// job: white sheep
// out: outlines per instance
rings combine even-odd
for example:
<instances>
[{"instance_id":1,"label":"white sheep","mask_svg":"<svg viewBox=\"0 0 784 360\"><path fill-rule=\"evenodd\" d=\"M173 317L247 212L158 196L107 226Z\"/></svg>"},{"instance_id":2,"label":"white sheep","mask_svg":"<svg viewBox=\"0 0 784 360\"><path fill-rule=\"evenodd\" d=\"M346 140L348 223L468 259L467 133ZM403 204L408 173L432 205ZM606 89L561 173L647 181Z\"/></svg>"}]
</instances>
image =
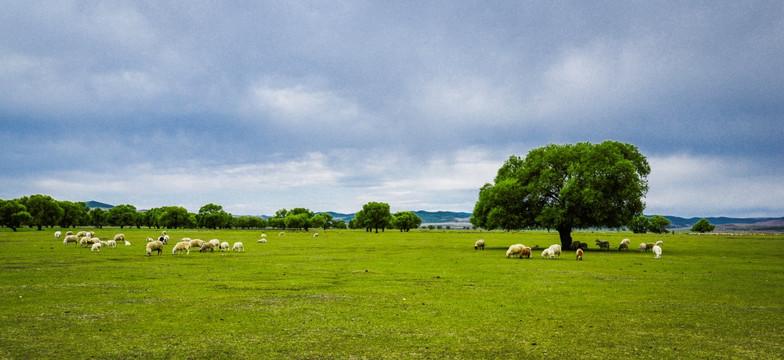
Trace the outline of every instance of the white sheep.
<instances>
[{"instance_id":1,"label":"white sheep","mask_svg":"<svg viewBox=\"0 0 784 360\"><path fill-rule=\"evenodd\" d=\"M660 246L656 245L653 248L653 252L654 254L657 259L661 257L662 252L662 248Z\"/></svg>"},{"instance_id":2,"label":"white sheep","mask_svg":"<svg viewBox=\"0 0 784 360\"><path fill-rule=\"evenodd\" d=\"M663 245L663 241L659 240L661 241L658 241L654 244L657 246L661 247Z\"/></svg>"},{"instance_id":3,"label":"white sheep","mask_svg":"<svg viewBox=\"0 0 784 360\"><path fill-rule=\"evenodd\" d=\"M91 248L91 251L94 252L99 252L101 247L102 247L101 243L94 243Z\"/></svg>"},{"instance_id":4,"label":"white sheep","mask_svg":"<svg viewBox=\"0 0 784 360\"><path fill-rule=\"evenodd\" d=\"M87 232L85 231L81 231L77 232L76 236L79 238L81 238L87 236Z\"/></svg>"},{"instance_id":5,"label":"white sheep","mask_svg":"<svg viewBox=\"0 0 784 360\"><path fill-rule=\"evenodd\" d=\"M474 246L475 250L479 249L484 250L485 245L485 241L482 239L480 239L476 241Z\"/></svg>"},{"instance_id":6,"label":"white sheep","mask_svg":"<svg viewBox=\"0 0 784 360\"><path fill-rule=\"evenodd\" d=\"M318 233L314 233L313 237L316 238L314 237L319 237L319 234Z\"/></svg>"},{"instance_id":7,"label":"white sheep","mask_svg":"<svg viewBox=\"0 0 784 360\"><path fill-rule=\"evenodd\" d=\"M92 237L96 236L95 235L95 232L93 231L89 231L88 233L87 231L87 236Z\"/></svg>"},{"instance_id":8,"label":"white sheep","mask_svg":"<svg viewBox=\"0 0 784 360\"><path fill-rule=\"evenodd\" d=\"M212 244L214 248L220 248L220 240L216 239L212 239L208 242Z\"/></svg>"},{"instance_id":9,"label":"white sheep","mask_svg":"<svg viewBox=\"0 0 784 360\"><path fill-rule=\"evenodd\" d=\"M267 240L264 238L260 239L256 242L259 243L267 243Z\"/></svg>"},{"instance_id":10,"label":"white sheep","mask_svg":"<svg viewBox=\"0 0 784 360\"><path fill-rule=\"evenodd\" d=\"M559 259L561 255L561 246L557 244L554 244L549 247L550 252L553 256L557 255Z\"/></svg>"},{"instance_id":11,"label":"white sheep","mask_svg":"<svg viewBox=\"0 0 784 360\"><path fill-rule=\"evenodd\" d=\"M161 255L163 248L163 243L159 241L155 241L147 243L146 249L146 253L149 257L153 251L157 251L159 256L160 255Z\"/></svg>"},{"instance_id":12,"label":"white sheep","mask_svg":"<svg viewBox=\"0 0 784 360\"><path fill-rule=\"evenodd\" d=\"M548 249L544 249L541 255L542 258L545 259L552 259L554 258L554 254L552 252L550 248L546 248Z\"/></svg>"},{"instance_id":13,"label":"white sheep","mask_svg":"<svg viewBox=\"0 0 784 360\"><path fill-rule=\"evenodd\" d=\"M190 243L191 242L185 241L181 241L183 242L178 242L173 248L172 253L173 255L177 253L178 252L186 251L186 255L189 255Z\"/></svg>"},{"instance_id":14,"label":"white sheep","mask_svg":"<svg viewBox=\"0 0 784 360\"><path fill-rule=\"evenodd\" d=\"M235 251L240 252L240 250L243 252L245 252L244 246L242 242L236 242L233 244L232 251Z\"/></svg>"},{"instance_id":15,"label":"white sheep","mask_svg":"<svg viewBox=\"0 0 784 360\"><path fill-rule=\"evenodd\" d=\"M626 238L625 238L621 240L621 244L627 244L627 248L629 244L630 246L630 239Z\"/></svg>"},{"instance_id":16,"label":"white sheep","mask_svg":"<svg viewBox=\"0 0 784 360\"><path fill-rule=\"evenodd\" d=\"M268 236L264 233L262 233L261 236L262 238L266 238Z\"/></svg>"},{"instance_id":17,"label":"white sheep","mask_svg":"<svg viewBox=\"0 0 784 360\"><path fill-rule=\"evenodd\" d=\"M525 246L522 244L514 244L509 247L506 253L506 258L510 258L510 256L512 257L519 256Z\"/></svg>"},{"instance_id":18,"label":"white sheep","mask_svg":"<svg viewBox=\"0 0 784 360\"><path fill-rule=\"evenodd\" d=\"M78 244L79 240L77 236L73 235L67 235L64 237L63 244L66 245L69 243L73 243Z\"/></svg>"},{"instance_id":19,"label":"white sheep","mask_svg":"<svg viewBox=\"0 0 784 360\"><path fill-rule=\"evenodd\" d=\"M286 234L282 231L277 235L279 236L283 236Z\"/></svg>"},{"instance_id":20,"label":"white sheep","mask_svg":"<svg viewBox=\"0 0 784 360\"><path fill-rule=\"evenodd\" d=\"M214 252L214 248L213 243L209 242L203 242L200 248L199 252L206 252L208 249L210 252Z\"/></svg>"},{"instance_id":21,"label":"white sheep","mask_svg":"<svg viewBox=\"0 0 784 360\"><path fill-rule=\"evenodd\" d=\"M147 237L146 240L148 242L152 242L156 240L151 237Z\"/></svg>"},{"instance_id":22,"label":"white sheep","mask_svg":"<svg viewBox=\"0 0 784 360\"><path fill-rule=\"evenodd\" d=\"M221 252L225 251L229 251L229 243L224 241L220 244L220 248Z\"/></svg>"},{"instance_id":23,"label":"white sheep","mask_svg":"<svg viewBox=\"0 0 784 360\"><path fill-rule=\"evenodd\" d=\"M79 244L81 246L91 245L96 243L97 242L97 238L95 239L92 238L87 236L85 236L81 238Z\"/></svg>"},{"instance_id":24,"label":"white sheep","mask_svg":"<svg viewBox=\"0 0 784 360\"><path fill-rule=\"evenodd\" d=\"M109 245L107 241L105 241L99 240L98 243L100 243L102 247L109 247Z\"/></svg>"},{"instance_id":25,"label":"white sheep","mask_svg":"<svg viewBox=\"0 0 784 360\"><path fill-rule=\"evenodd\" d=\"M183 241L187 241L189 242L191 247L197 248L201 248L201 246L205 243L203 240L199 239L195 239L183 238L182 242Z\"/></svg>"},{"instance_id":26,"label":"white sheep","mask_svg":"<svg viewBox=\"0 0 784 360\"><path fill-rule=\"evenodd\" d=\"M73 231L69 231L71 230L68 231L64 234L67 236L69 235L73 235Z\"/></svg>"},{"instance_id":27,"label":"white sheep","mask_svg":"<svg viewBox=\"0 0 784 360\"><path fill-rule=\"evenodd\" d=\"M124 234L116 234L113 239L118 242L126 240Z\"/></svg>"},{"instance_id":28,"label":"white sheep","mask_svg":"<svg viewBox=\"0 0 784 360\"><path fill-rule=\"evenodd\" d=\"M129 246L132 244L130 242L126 240L125 243L124 241L125 246Z\"/></svg>"},{"instance_id":29,"label":"white sheep","mask_svg":"<svg viewBox=\"0 0 784 360\"><path fill-rule=\"evenodd\" d=\"M54 238L55 236L56 240L60 240L58 239L60 238L62 233L60 232L62 231L56 231L54 234Z\"/></svg>"},{"instance_id":30,"label":"white sheep","mask_svg":"<svg viewBox=\"0 0 784 360\"><path fill-rule=\"evenodd\" d=\"M646 251L646 247L647 247L646 243L640 243L638 247L638 251L641 252L642 252Z\"/></svg>"}]
</instances>

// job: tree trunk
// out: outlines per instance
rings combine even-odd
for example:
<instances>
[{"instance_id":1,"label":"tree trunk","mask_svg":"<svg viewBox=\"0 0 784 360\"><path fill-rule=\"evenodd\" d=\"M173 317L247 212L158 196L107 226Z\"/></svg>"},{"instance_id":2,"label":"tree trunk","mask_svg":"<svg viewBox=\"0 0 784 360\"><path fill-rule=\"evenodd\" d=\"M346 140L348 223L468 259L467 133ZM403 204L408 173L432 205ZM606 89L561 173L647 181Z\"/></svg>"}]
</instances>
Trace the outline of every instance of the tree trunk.
<instances>
[{"instance_id":1,"label":"tree trunk","mask_svg":"<svg viewBox=\"0 0 784 360\"><path fill-rule=\"evenodd\" d=\"M571 249L572 239L571 235L571 231L572 229L568 227L562 227L557 229L561 243L562 250L567 250Z\"/></svg>"}]
</instances>

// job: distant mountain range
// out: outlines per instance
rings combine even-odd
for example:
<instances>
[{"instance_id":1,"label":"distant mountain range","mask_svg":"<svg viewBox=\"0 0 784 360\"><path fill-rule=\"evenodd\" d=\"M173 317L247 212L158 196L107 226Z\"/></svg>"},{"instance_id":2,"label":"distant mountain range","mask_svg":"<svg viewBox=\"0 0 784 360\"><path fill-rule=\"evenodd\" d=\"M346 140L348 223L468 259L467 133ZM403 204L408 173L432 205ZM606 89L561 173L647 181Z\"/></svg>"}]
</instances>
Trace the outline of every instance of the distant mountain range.
<instances>
[{"instance_id":1,"label":"distant mountain range","mask_svg":"<svg viewBox=\"0 0 784 360\"><path fill-rule=\"evenodd\" d=\"M711 224L716 225L716 231L784 231L784 217L776 218L742 218L720 217L705 217ZM429 211L419 210L413 212L422 219L423 224L450 224L466 226L470 226L469 220L473 213L465 212L439 211ZM671 221L670 228L674 230L683 229L689 229L698 221L703 218L699 217L687 218L663 215L663 216ZM347 223L355 217L355 213L340 213L328 211L326 213L332 215L334 220L342 220ZM96 201L86 201L87 206L91 208L101 208L105 210L113 208L113 205L108 204ZM261 215L261 217L267 219L271 216Z\"/></svg>"}]
</instances>

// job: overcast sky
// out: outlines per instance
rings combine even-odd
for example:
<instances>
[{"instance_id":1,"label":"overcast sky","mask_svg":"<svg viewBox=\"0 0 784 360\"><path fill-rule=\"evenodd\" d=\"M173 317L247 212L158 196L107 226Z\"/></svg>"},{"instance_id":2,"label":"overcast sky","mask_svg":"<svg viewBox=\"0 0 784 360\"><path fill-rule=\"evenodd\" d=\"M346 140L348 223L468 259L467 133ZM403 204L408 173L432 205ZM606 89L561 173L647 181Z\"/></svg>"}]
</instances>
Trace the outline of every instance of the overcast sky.
<instances>
[{"instance_id":1,"label":"overcast sky","mask_svg":"<svg viewBox=\"0 0 784 360\"><path fill-rule=\"evenodd\" d=\"M9 199L40 193L62 200L131 204L140 209L178 204L195 213L204 204L215 203L234 214L273 214L279 208L305 207L315 211L355 212L369 201L388 202L393 210L447 210L472 212L481 185L491 181L506 158L551 143L622 141L636 145L652 164L645 213L682 216L784 217L784 4L780 1L633 1L605 2L583 1L271 1L184 1L173 5L159 1L10 1L0 2L0 198Z\"/></svg>"}]
</instances>

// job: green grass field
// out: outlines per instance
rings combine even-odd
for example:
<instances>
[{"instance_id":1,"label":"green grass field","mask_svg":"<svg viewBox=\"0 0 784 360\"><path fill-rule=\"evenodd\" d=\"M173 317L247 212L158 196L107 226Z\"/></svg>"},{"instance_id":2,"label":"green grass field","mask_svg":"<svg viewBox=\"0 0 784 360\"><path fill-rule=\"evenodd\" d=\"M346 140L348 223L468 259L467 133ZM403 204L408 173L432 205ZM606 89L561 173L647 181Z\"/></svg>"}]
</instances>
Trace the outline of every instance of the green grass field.
<instances>
[{"instance_id":1,"label":"green grass field","mask_svg":"<svg viewBox=\"0 0 784 360\"><path fill-rule=\"evenodd\" d=\"M572 251L565 251L560 260L543 260L537 250L531 260L505 259L506 248L514 242L545 247L558 242L557 232L397 232L329 231L314 239L311 233L287 232L283 238L268 230L268 243L259 245L260 231L168 231L173 240L183 237L245 242L246 253L197 253L172 256L170 242L161 256L145 256L145 237L159 234L158 230L100 229L96 235L104 239L122 231L133 245L95 252L53 239L53 230L1 230L0 240L0 358L32 359L89 358L226 358L423 358L688 359L782 359L784 350L784 236L709 236L576 232L573 238L592 244L583 261L575 261ZM615 250L621 238L631 237L633 249L641 242L664 241L662 259L654 259L652 253L601 251L592 243L598 238L610 240ZM481 237L487 241L486 251L474 251L473 242Z\"/></svg>"}]
</instances>

